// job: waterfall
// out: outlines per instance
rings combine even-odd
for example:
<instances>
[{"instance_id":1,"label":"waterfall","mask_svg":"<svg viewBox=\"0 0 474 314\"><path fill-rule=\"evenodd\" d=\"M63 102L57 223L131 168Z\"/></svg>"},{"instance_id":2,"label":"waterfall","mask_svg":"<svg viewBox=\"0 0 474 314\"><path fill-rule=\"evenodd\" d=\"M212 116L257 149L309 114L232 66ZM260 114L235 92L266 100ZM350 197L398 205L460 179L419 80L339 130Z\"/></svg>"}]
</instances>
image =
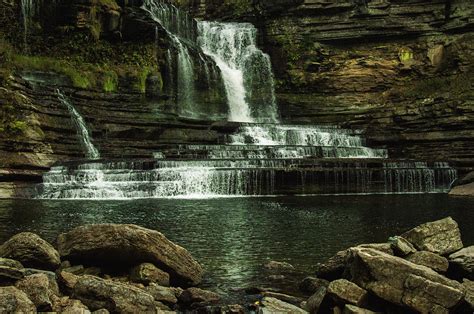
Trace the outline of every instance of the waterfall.
<instances>
[{"instance_id":1,"label":"waterfall","mask_svg":"<svg viewBox=\"0 0 474 314\"><path fill-rule=\"evenodd\" d=\"M68 98L58 89L57 91L58 97L62 104L66 106L71 115L71 117L76 127L78 135L82 145L85 149L87 158L94 159L99 159L100 157L99 151L97 149L92 143L90 135L85 122L83 118L79 113L74 107Z\"/></svg>"},{"instance_id":2,"label":"waterfall","mask_svg":"<svg viewBox=\"0 0 474 314\"><path fill-rule=\"evenodd\" d=\"M28 31L31 20L35 13L35 9L34 5L33 0L21 0L21 10L22 14L23 30L23 40L24 48L27 49L28 45Z\"/></svg>"},{"instance_id":3,"label":"waterfall","mask_svg":"<svg viewBox=\"0 0 474 314\"><path fill-rule=\"evenodd\" d=\"M263 53L257 46L257 30L252 24L244 23L224 23L203 21L198 23L199 36L198 42L205 53L214 59L221 71L225 84L230 112L229 120L240 122L278 122L278 117L274 87L274 80L269 56Z\"/></svg>"},{"instance_id":4,"label":"waterfall","mask_svg":"<svg viewBox=\"0 0 474 314\"><path fill-rule=\"evenodd\" d=\"M145 0L142 8L149 12L151 17L165 29L173 45L177 52L177 102L179 106L180 113L192 117L196 107L195 105L197 101L195 97L195 78L194 65L189 50L189 45L195 41L194 20L189 15L170 4L164 2L151 0ZM170 56L167 64L172 68L172 59Z\"/></svg>"}]
</instances>

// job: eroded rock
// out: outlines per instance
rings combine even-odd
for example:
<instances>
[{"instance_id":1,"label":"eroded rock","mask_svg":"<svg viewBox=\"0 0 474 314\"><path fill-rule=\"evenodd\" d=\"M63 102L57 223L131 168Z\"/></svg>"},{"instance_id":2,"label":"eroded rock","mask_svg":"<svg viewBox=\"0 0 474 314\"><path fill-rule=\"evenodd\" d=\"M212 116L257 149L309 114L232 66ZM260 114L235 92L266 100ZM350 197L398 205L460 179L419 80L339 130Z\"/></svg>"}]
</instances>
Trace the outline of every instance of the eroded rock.
<instances>
[{"instance_id":1,"label":"eroded rock","mask_svg":"<svg viewBox=\"0 0 474 314\"><path fill-rule=\"evenodd\" d=\"M329 296L338 303L345 304L349 303L360 306L366 301L367 295L367 291L361 288L354 283L344 279L340 279L334 281L329 284L327 291L328 296Z\"/></svg>"},{"instance_id":2,"label":"eroded rock","mask_svg":"<svg viewBox=\"0 0 474 314\"><path fill-rule=\"evenodd\" d=\"M20 290L23 291L34 304L39 311L50 311L53 309L52 304L52 296L59 296L59 290L56 282L51 282L47 275L39 273L27 276L16 283L16 287Z\"/></svg>"},{"instance_id":3,"label":"eroded rock","mask_svg":"<svg viewBox=\"0 0 474 314\"><path fill-rule=\"evenodd\" d=\"M293 305L271 297L264 297L261 301L262 307L260 307L258 312L259 314L282 313L307 313L306 311L298 307Z\"/></svg>"},{"instance_id":4,"label":"eroded rock","mask_svg":"<svg viewBox=\"0 0 474 314\"><path fill-rule=\"evenodd\" d=\"M265 269L272 272L285 272L292 271L295 269L294 266L286 262L270 261L266 263L265 262L264 267Z\"/></svg>"},{"instance_id":5,"label":"eroded rock","mask_svg":"<svg viewBox=\"0 0 474 314\"><path fill-rule=\"evenodd\" d=\"M396 255L399 256L404 257L417 251L415 247L408 241L404 238L399 236L397 236L389 238L389 242L391 245L391 247Z\"/></svg>"},{"instance_id":6,"label":"eroded rock","mask_svg":"<svg viewBox=\"0 0 474 314\"><path fill-rule=\"evenodd\" d=\"M415 264L401 258L393 256L372 249L352 248L351 269L352 281L361 287L368 290L386 301L402 306L407 306L412 309L418 311L422 311L428 308L427 304L438 305L443 308L448 310L455 306L461 299L463 295L461 286L458 282L449 279L437 273L433 270L425 266Z\"/></svg>"},{"instance_id":7,"label":"eroded rock","mask_svg":"<svg viewBox=\"0 0 474 314\"><path fill-rule=\"evenodd\" d=\"M8 287L0 287L0 313L36 313L36 308L32 301L28 297L24 292L20 290L15 287L10 286Z\"/></svg>"},{"instance_id":8,"label":"eroded rock","mask_svg":"<svg viewBox=\"0 0 474 314\"><path fill-rule=\"evenodd\" d=\"M414 245L417 249L432 252L441 255L449 254L461 249L463 245L461 238L461 234L457 223L450 217L444 219L423 224L403 234L402 236Z\"/></svg>"},{"instance_id":9,"label":"eroded rock","mask_svg":"<svg viewBox=\"0 0 474 314\"><path fill-rule=\"evenodd\" d=\"M91 313L89 310L81 301L69 298L68 296L63 296L65 297L57 297L53 299L53 311L58 313L73 314L87 314ZM106 313L101 312L104 314Z\"/></svg>"},{"instance_id":10,"label":"eroded rock","mask_svg":"<svg viewBox=\"0 0 474 314\"><path fill-rule=\"evenodd\" d=\"M416 264L425 266L430 268L438 272L447 272L449 265L448 261L445 257L426 251L418 251L406 257L405 259L411 262Z\"/></svg>"},{"instance_id":11,"label":"eroded rock","mask_svg":"<svg viewBox=\"0 0 474 314\"><path fill-rule=\"evenodd\" d=\"M131 269L130 278L132 281L142 283L147 285L151 283L155 283L161 286L169 286L170 282L170 278L169 274L156 267L156 266L150 263L143 263Z\"/></svg>"},{"instance_id":12,"label":"eroded rock","mask_svg":"<svg viewBox=\"0 0 474 314\"><path fill-rule=\"evenodd\" d=\"M58 268L60 264L60 258L58 252L46 241L41 238L37 235L29 232L24 232L14 236L5 242L0 248L0 256L13 259L19 261L26 267L37 268L41 269L54 270Z\"/></svg>"},{"instance_id":13,"label":"eroded rock","mask_svg":"<svg viewBox=\"0 0 474 314\"><path fill-rule=\"evenodd\" d=\"M157 285L152 283L147 287L146 288L147 293L148 293L153 296L153 298L157 301L166 303L171 304L176 304L178 300L176 296L176 294L174 290L168 287L165 287Z\"/></svg>"},{"instance_id":14,"label":"eroded rock","mask_svg":"<svg viewBox=\"0 0 474 314\"><path fill-rule=\"evenodd\" d=\"M305 293L309 294L313 294L322 287L326 287L329 285L329 281L322 279L314 277L306 277L299 285L299 290Z\"/></svg>"},{"instance_id":15,"label":"eroded rock","mask_svg":"<svg viewBox=\"0 0 474 314\"><path fill-rule=\"evenodd\" d=\"M450 272L451 272L458 277L462 278L464 277L474 281L474 246L470 246L454 253L449 256L449 262Z\"/></svg>"},{"instance_id":16,"label":"eroded rock","mask_svg":"<svg viewBox=\"0 0 474 314\"><path fill-rule=\"evenodd\" d=\"M204 290L199 288L196 288L192 287L194 288L189 288L183 291L179 297L179 301L183 303L189 304L194 303L215 303L219 301L221 297L217 294L211 291Z\"/></svg>"},{"instance_id":17,"label":"eroded rock","mask_svg":"<svg viewBox=\"0 0 474 314\"><path fill-rule=\"evenodd\" d=\"M91 310L97 310L105 308L111 312L154 312L158 304L152 296L141 289L125 284L106 280L89 275L85 275L77 278L77 283L74 285L72 297L81 301Z\"/></svg>"},{"instance_id":18,"label":"eroded rock","mask_svg":"<svg viewBox=\"0 0 474 314\"><path fill-rule=\"evenodd\" d=\"M74 261L83 261L100 265L135 265L146 262L154 264L170 274L172 280L195 285L202 280L203 271L201 266L186 249L169 241L164 235L157 231L151 230L134 225L102 224L104 225L89 225L76 228L58 237L58 246L61 256Z\"/></svg>"},{"instance_id":19,"label":"eroded rock","mask_svg":"<svg viewBox=\"0 0 474 314\"><path fill-rule=\"evenodd\" d=\"M322 286L306 301L305 308L308 312L313 313L317 313L327 293L327 287Z\"/></svg>"},{"instance_id":20,"label":"eroded rock","mask_svg":"<svg viewBox=\"0 0 474 314\"><path fill-rule=\"evenodd\" d=\"M344 271L346 268L348 260L350 254L349 250L344 250L338 252L332 257L325 262L317 265L316 274L318 278L322 278L330 281L333 280L340 279L343 275Z\"/></svg>"}]
</instances>

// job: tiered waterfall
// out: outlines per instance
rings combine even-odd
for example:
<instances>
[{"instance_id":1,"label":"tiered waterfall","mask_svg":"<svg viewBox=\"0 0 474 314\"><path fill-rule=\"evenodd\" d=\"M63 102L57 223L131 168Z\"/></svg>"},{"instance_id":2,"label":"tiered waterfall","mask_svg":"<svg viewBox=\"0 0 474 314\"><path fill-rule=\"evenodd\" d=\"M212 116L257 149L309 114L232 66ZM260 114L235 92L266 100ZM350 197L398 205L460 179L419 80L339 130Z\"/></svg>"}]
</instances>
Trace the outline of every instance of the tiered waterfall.
<instances>
[{"instance_id":1,"label":"tiered waterfall","mask_svg":"<svg viewBox=\"0 0 474 314\"><path fill-rule=\"evenodd\" d=\"M175 63L170 60L177 60L177 71L169 71L177 82L177 103L183 113L197 111L195 82L206 78L196 77L195 65L197 61L206 64L205 76L215 75L224 83L228 109L227 120L240 122L239 126L223 135L220 144L211 145L207 144L169 145L146 160L137 160L72 162L53 167L44 177L44 183L38 187L39 198L90 198L94 199L109 198L127 199L132 198L149 198L184 197L188 198L303 194L384 193L419 193L446 192L456 178L456 171L446 163L403 160L391 160L386 149L374 149L367 146L360 131L328 126L279 125L270 58L257 47L257 30L250 24L206 22L197 22L175 7L164 2L155 0L146 0L144 7L168 34L175 48L168 51L169 67ZM197 56L193 61L192 54Z\"/></svg>"}]
</instances>

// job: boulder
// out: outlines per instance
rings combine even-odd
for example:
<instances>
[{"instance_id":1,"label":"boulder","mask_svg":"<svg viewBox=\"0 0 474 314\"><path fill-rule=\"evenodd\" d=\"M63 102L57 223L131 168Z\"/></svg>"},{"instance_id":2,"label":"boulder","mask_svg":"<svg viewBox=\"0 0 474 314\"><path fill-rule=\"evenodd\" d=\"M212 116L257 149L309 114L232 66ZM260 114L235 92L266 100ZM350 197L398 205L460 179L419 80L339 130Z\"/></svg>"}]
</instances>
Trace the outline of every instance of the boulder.
<instances>
[{"instance_id":1,"label":"boulder","mask_svg":"<svg viewBox=\"0 0 474 314\"><path fill-rule=\"evenodd\" d=\"M426 251L418 251L409 255L405 259L411 262L416 264L425 266L430 268L438 272L447 272L449 265L448 261L445 257Z\"/></svg>"},{"instance_id":2,"label":"boulder","mask_svg":"<svg viewBox=\"0 0 474 314\"><path fill-rule=\"evenodd\" d=\"M36 268L50 270L54 270L58 268L60 264L60 258L58 252L47 242L34 233L24 232L14 236L8 240L2 245L0 247L0 256L13 259L21 262L26 267Z\"/></svg>"},{"instance_id":3,"label":"boulder","mask_svg":"<svg viewBox=\"0 0 474 314\"><path fill-rule=\"evenodd\" d=\"M317 264L316 274L318 278L326 279L330 281L342 278L347 265L348 259L350 255L348 250L344 250L338 252L332 257L325 262Z\"/></svg>"},{"instance_id":4,"label":"boulder","mask_svg":"<svg viewBox=\"0 0 474 314\"><path fill-rule=\"evenodd\" d=\"M397 236L389 238L389 242L394 253L398 256L404 257L417 251L415 247L409 242L404 238L399 236Z\"/></svg>"},{"instance_id":5,"label":"boulder","mask_svg":"<svg viewBox=\"0 0 474 314\"><path fill-rule=\"evenodd\" d=\"M87 314L91 313L87 307L80 301L78 300L72 299L66 296L62 297L57 297L53 299L53 311L57 313L74 314Z\"/></svg>"},{"instance_id":6,"label":"boulder","mask_svg":"<svg viewBox=\"0 0 474 314\"><path fill-rule=\"evenodd\" d=\"M59 296L59 290L57 284L51 282L46 274L37 273L39 274L35 274L27 276L16 283L16 287L20 290L24 292L35 305L39 311L52 311L53 307L52 296Z\"/></svg>"},{"instance_id":7,"label":"boulder","mask_svg":"<svg viewBox=\"0 0 474 314\"><path fill-rule=\"evenodd\" d=\"M306 302L305 308L308 312L313 313L318 313L319 309L320 308L327 293L327 287L321 286L323 287L318 288L318 289Z\"/></svg>"},{"instance_id":8,"label":"boulder","mask_svg":"<svg viewBox=\"0 0 474 314\"><path fill-rule=\"evenodd\" d=\"M177 302L177 298L174 290L168 287L165 287L157 285L153 283L147 287L145 288L147 293L148 293L154 297L155 301L157 301L169 304L176 304Z\"/></svg>"},{"instance_id":9,"label":"boulder","mask_svg":"<svg viewBox=\"0 0 474 314\"><path fill-rule=\"evenodd\" d=\"M0 313L36 313L36 308L32 301L28 297L24 292L15 287L9 286L7 287L0 287Z\"/></svg>"},{"instance_id":10,"label":"boulder","mask_svg":"<svg viewBox=\"0 0 474 314\"><path fill-rule=\"evenodd\" d=\"M258 313L261 314L285 313L291 313L295 314L302 313L307 313L306 311L298 307L293 305L271 297L264 297L260 302L262 306L259 308Z\"/></svg>"},{"instance_id":11,"label":"boulder","mask_svg":"<svg viewBox=\"0 0 474 314\"><path fill-rule=\"evenodd\" d=\"M25 276L25 271L21 263L17 261L9 259L4 258L0 258L0 285L12 285L18 280Z\"/></svg>"},{"instance_id":12,"label":"boulder","mask_svg":"<svg viewBox=\"0 0 474 314\"><path fill-rule=\"evenodd\" d=\"M74 286L72 297L79 300L87 306L91 310L107 309L111 312L154 312L159 305L152 296L141 289L125 284L106 280L89 275L78 277L77 282Z\"/></svg>"},{"instance_id":13,"label":"boulder","mask_svg":"<svg viewBox=\"0 0 474 314\"><path fill-rule=\"evenodd\" d=\"M387 254L394 255L394 254L391 243L372 243L368 244L362 244L357 246L357 247L364 248L371 248L377 250L378 250Z\"/></svg>"},{"instance_id":14,"label":"boulder","mask_svg":"<svg viewBox=\"0 0 474 314\"><path fill-rule=\"evenodd\" d=\"M170 278L169 274L161 270L152 264L150 263L142 263L131 270L130 276L130 280L135 282L142 283L146 285L151 283L155 283L161 286L169 286L170 282Z\"/></svg>"},{"instance_id":15,"label":"boulder","mask_svg":"<svg viewBox=\"0 0 474 314\"><path fill-rule=\"evenodd\" d=\"M73 274L65 271L61 271L59 272L58 273L58 283L61 290L62 291L66 294L71 294L79 278L79 276Z\"/></svg>"},{"instance_id":16,"label":"boulder","mask_svg":"<svg viewBox=\"0 0 474 314\"><path fill-rule=\"evenodd\" d=\"M58 236L58 248L61 256L73 261L81 261L98 265L135 265L147 262L152 263L170 274L172 281L187 284L195 285L201 282L203 273L202 267L191 255L188 251L168 240L164 235L157 231L151 230L134 225L102 224L104 225L89 225L76 228Z\"/></svg>"},{"instance_id":17,"label":"boulder","mask_svg":"<svg viewBox=\"0 0 474 314\"><path fill-rule=\"evenodd\" d=\"M198 288L189 288L183 291L179 297L179 301L186 304L199 303L216 303L220 300L220 296L216 293Z\"/></svg>"},{"instance_id":18,"label":"boulder","mask_svg":"<svg viewBox=\"0 0 474 314\"><path fill-rule=\"evenodd\" d=\"M337 303L344 304L348 303L360 306L360 305L364 304L367 298L367 291L361 288L355 284L345 279L341 279L333 281L329 285L327 291L327 295L333 299Z\"/></svg>"},{"instance_id":19,"label":"boulder","mask_svg":"<svg viewBox=\"0 0 474 314\"><path fill-rule=\"evenodd\" d=\"M272 272L285 272L292 271L295 269L294 266L286 262L270 261L266 263L265 262L264 267L265 269Z\"/></svg>"},{"instance_id":20,"label":"boulder","mask_svg":"<svg viewBox=\"0 0 474 314\"><path fill-rule=\"evenodd\" d=\"M463 278L467 278L474 281L474 246L470 246L454 253L449 256L449 262L450 272L457 277Z\"/></svg>"},{"instance_id":21,"label":"boulder","mask_svg":"<svg viewBox=\"0 0 474 314\"><path fill-rule=\"evenodd\" d=\"M382 299L397 305L406 306L416 311L427 312L438 310L448 310L453 308L459 303L463 296L461 283L451 280L437 273L433 270L425 266L415 264L401 258L393 256L371 249L353 248L351 257L350 270L352 277L352 281L361 287L371 292Z\"/></svg>"},{"instance_id":22,"label":"boulder","mask_svg":"<svg viewBox=\"0 0 474 314\"><path fill-rule=\"evenodd\" d=\"M314 277L306 277L300 282L299 286L299 290L305 293L312 295L322 287L326 287L329 285L329 281L322 279Z\"/></svg>"},{"instance_id":23,"label":"boulder","mask_svg":"<svg viewBox=\"0 0 474 314\"><path fill-rule=\"evenodd\" d=\"M461 234L457 223L450 217L440 220L426 223L406 232L402 236L414 245L419 250L427 251L442 255L449 254L461 249L463 245L461 238Z\"/></svg>"}]
</instances>

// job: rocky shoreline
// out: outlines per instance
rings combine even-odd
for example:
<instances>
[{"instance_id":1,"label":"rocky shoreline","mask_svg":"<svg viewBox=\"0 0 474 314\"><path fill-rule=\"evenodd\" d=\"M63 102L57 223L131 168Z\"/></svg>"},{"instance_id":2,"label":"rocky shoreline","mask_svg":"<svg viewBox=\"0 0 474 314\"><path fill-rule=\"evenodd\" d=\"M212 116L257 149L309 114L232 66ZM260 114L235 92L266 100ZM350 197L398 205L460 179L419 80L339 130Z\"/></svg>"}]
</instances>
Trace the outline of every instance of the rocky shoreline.
<instances>
[{"instance_id":1,"label":"rocky shoreline","mask_svg":"<svg viewBox=\"0 0 474 314\"><path fill-rule=\"evenodd\" d=\"M327 261L317 265L314 276L305 278L299 285L299 294L272 288L244 288L247 297L239 304L226 304L218 293L199 288L204 275L203 268L186 249L170 241L160 232L133 225L102 224L81 226L59 235L54 246L32 233L26 232L15 235L0 246L0 313L56 312L61 313L173 313L177 312L208 313L393 313L473 313L474 306L474 246L464 247L457 223L449 217L421 225L399 236L392 237L385 243L359 245L339 252ZM270 261L262 267L275 278L291 277L295 270L289 263Z\"/></svg>"}]
</instances>

